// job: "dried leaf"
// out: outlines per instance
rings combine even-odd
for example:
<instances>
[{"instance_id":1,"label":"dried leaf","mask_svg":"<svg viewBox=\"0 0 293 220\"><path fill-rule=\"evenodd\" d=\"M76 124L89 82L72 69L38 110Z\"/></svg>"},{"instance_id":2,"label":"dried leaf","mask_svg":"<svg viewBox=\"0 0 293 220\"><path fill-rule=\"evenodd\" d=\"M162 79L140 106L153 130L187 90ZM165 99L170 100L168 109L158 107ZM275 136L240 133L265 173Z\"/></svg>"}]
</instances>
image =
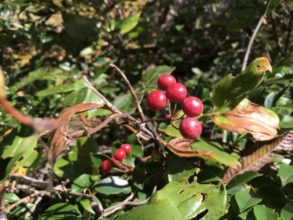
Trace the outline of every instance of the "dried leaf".
<instances>
[{"instance_id":1,"label":"dried leaf","mask_svg":"<svg viewBox=\"0 0 293 220\"><path fill-rule=\"evenodd\" d=\"M101 108L104 105L93 103L82 103L70 107L66 109L64 109L66 110L60 114L59 120L60 126L56 130L51 141L49 154L48 156L49 160L54 161L57 157L59 155L66 149L66 139L67 141L66 134L68 130L69 124L69 123L74 114L79 113L90 110Z\"/></svg>"},{"instance_id":2,"label":"dried leaf","mask_svg":"<svg viewBox=\"0 0 293 220\"><path fill-rule=\"evenodd\" d=\"M206 159L212 159L214 158L212 153L207 151L202 150L200 151L195 151L192 149L192 145L193 141L188 139L183 138L179 137L181 138L176 138L171 140L168 144L167 147L175 154L180 157L200 157Z\"/></svg>"},{"instance_id":3,"label":"dried leaf","mask_svg":"<svg viewBox=\"0 0 293 220\"><path fill-rule=\"evenodd\" d=\"M240 103L232 110L216 116L213 119L215 124L224 129L232 132L236 132L242 134L246 133L250 133L256 140L260 141L264 141L273 139L277 135L277 131L279 128L279 119L277 115L272 111L268 109L251 102L247 99L245 99Z\"/></svg>"},{"instance_id":4,"label":"dried leaf","mask_svg":"<svg viewBox=\"0 0 293 220\"><path fill-rule=\"evenodd\" d=\"M0 98L2 99L6 97L5 81L4 74L1 67L0 68Z\"/></svg>"},{"instance_id":5,"label":"dried leaf","mask_svg":"<svg viewBox=\"0 0 293 220\"><path fill-rule=\"evenodd\" d=\"M227 183L234 178L234 177L247 171L257 171L259 170L268 163L270 162L273 157L281 157L281 155L277 154L276 151L279 151L283 150L288 151L292 151L293 149L293 130L290 131L275 139L268 142L263 143L258 146L254 152L246 156L242 157L240 161L240 165L235 169L231 168L228 169L223 178L223 183Z\"/></svg>"}]
</instances>

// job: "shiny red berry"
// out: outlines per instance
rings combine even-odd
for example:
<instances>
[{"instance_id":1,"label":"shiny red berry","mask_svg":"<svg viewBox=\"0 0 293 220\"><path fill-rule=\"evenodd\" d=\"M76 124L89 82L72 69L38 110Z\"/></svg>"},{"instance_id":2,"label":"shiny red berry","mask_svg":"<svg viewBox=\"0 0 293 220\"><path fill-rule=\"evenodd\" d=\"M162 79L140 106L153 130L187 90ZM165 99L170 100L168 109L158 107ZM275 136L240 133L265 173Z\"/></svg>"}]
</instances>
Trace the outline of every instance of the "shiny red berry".
<instances>
[{"instance_id":1,"label":"shiny red berry","mask_svg":"<svg viewBox=\"0 0 293 220\"><path fill-rule=\"evenodd\" d=\"M187 96L187 92L186 88L183 84L179 83L176 83L169 86L168 86L167 90L166 95L170 100L175 102L179 102L183 101L186 96Z\"/></svg>"},{"instance_id":2,"label":"shiny red berry","mask_svg":"<svg viewBox=\"0 0 293 220\"><path fill-rule=\"evenodd\" d=\"M157 111L159 111L165 108L167 102L167 98L166 97L165 92L158 90L156 90L149 93L147 99L147 103L150 109Z\"/></svg>"},{"instance_id":3,"label":"shiny red berry","mask_svg":"<svg viewBox=\"0 0 293 220\"><path fill-rule=\"evenodd\" d=\"M184 119L183 119L180 124L180 131L183 136L184 137L190 139L195 139L200 136L202 131L202 127L200 123L196 118L188 117Z\"/></svg>"},{"instance_id":4,"label":"shiny red berry","mask_svg":"<svg viewBox=\"0 0 293 220\"><path fill-rule=\"evenodd\" d=\"M110 160L104 160L102 163L101 168L102 172L107 173L112 169L112 164Z\"/></svg>"},{"instance_id":5,"label":"shiny red berry","mask_svg":"<svg viewBox=\"0 0 293 220\"><path fill-rule=\"evenodd\" d=\"M158 87L163 90L165 90L169 87L168 86L176 83L176 81L175 77L170 74L164 74L160 76L157 83L158 83Z\"/></svg>"},{"instance_id":6,"label":"shiny red berry","mask_svg":"<svg viewBox=\"0 0 293 220\"><path fill-rule=\"evenodd\" d=\"M198 115L202 114L203 110L203 105L202 101L198 98L194 96L189 96L185 98L182 103L182 108L185 114L190 117L198 116Z\"/></svg>"},{"instance_id":7,"label":"shiny red berry","mask_svg":"<svg viewBox=\"0 0 293 220\"><path fill-rule=\"evenodd\" d=\"M129 144L122 144L120 147L121 149L125 149L123 150L127 153L125 154L131 153L132 149L132 146Z\"/></svg>"},{"instance_id":8,"label":"shiny red berry","mask_svg":"<svg viewBox=\"0 0 293 220\"><path fill-rule=\"evenodd\" d=\"M114 153L114 158L119 161L121 161L125 159L126 157L126 153L124 149L120 148Z\"/></svg>"}]
</instances>

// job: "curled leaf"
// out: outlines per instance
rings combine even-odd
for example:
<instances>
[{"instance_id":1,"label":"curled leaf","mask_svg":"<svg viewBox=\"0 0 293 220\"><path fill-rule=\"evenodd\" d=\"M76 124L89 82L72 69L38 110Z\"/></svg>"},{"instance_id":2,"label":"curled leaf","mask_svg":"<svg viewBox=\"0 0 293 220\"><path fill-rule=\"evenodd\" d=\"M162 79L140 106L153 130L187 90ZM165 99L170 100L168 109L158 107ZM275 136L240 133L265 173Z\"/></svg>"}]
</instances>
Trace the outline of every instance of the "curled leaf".
<instances>
[{"instance_id":1,"label":"curled leaf","mask_svg":"<svg viewBox=\"0 0 293 220\"><path fill-rule=\"evenodd\" d=\"M51 145L49 154L48 156L51 161L54 161L57 157L59 155L66 149L66 144L67 140L66 135L67 132L69 127L69 123L74 114L79 113L90 110L101 108L104 105L93 103L82 103L70 107L64 110L66 111L62 112L59 118L59 122L60 126L56 130L51 141Z\"/></svg>"},{"instance_id":2,"label":"curled leaf","mask_svg":"<svg viewBox=\"0 0 293 220\"><path fill-rule=\"evenodd\" d=\"M199 157L207 159L211 159L213 158L213 154L210 152L203 150L194 151L192 148L192 145L193 141L189 139L181 138L174 138L176 139L172 139L168 144L168 148L175 154L180 157Z\"/></svg>"},{"instance_id":3,"label":"curled leaf","mask_svg":"<svg viewBox=\"0 0 293 220\"><path fill-rule=\"evenodd\" d=\"M279 119L276 113L268 109L251 102L247 99L244 99L232 110L221 114L214 117L213 120L215 124L224 129L232 132L236 132L241 134L250 133L256 140L263 141L270 140L274 138L277 134L277 130L279 129Z\"/></svg>"}]
</instances>

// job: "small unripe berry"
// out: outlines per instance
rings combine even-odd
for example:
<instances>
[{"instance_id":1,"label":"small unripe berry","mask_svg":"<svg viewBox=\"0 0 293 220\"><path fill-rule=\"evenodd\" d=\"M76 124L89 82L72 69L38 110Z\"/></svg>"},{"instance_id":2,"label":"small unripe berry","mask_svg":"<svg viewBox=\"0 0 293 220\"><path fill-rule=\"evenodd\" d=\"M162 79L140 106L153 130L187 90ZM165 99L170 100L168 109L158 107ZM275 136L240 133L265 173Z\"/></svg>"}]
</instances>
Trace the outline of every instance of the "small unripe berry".
<instances>
[{"instance_id":1,"label":"small unripe berry","mask_svg":"<svg viewBox=\"0 0 293 220\"><path fill-rule=\"evenodd\" d=\"M168 86L166 94L168 98L172 101L176 102L180 102L184 100L184 99L187 95L187 91L185 86L183 84L179 83L176 83L169 86Z\"/></svg>"},{"instance_id":2,"label":"small unripe berry","mask_svg":"<svg viewBox=\"0 0 293 220\"><path fill-rule=\"evenodd\" d=\"M112 168L112 164L110 160L105 160L102 162L101 169L103 173L108 173Z\"/></svg>"},{"instance_id":3,"label":"small unripe berry","mask_svg":"<svg viewBox=\"0 0 293 220\"><path fill-rule=\"evenodd\" d=\"M156 90L149 93L147 99L147 103L150 109L157 111L159 111L165 108L167 101L166 95L165 92L158 90Z\"/></svg>"},{"instance_id":4,"label":"small unripe berry","mask_svg":"<svg viewBox=\"0 0 293 220\"><path fill-rule=\"evenodd\" d=\"M179 126L180 131L183 136L184 137L190 139L195 139L200 136L202 131L202 127L199 121L195 118L191 117L186 117L188 118L183 119L180 124L180 128Z\"/></svg>"},{"instance_id":5,"label":"small unripe berry","mask_svg":"<svg viewBox=\"0 0 293 220\"><path fill-rule=\"evenodd\" d=\"M123 148L126 153L127 154L131 153L132 149L132 146L129 144L122 144L120 147L122 150Z\"/></svg>"},{"instance_id":6,"label":"small unripe berry","mask_svg":"<svg viewBox=\"0 0 293 220\"><path fill-rule=\"evenodd\" d=\"M114 158L119 161L121 161L125 159L126 157L126 153L124 149L120 148L119 149L118 148L114 154Z\"/></svg>"},{"instance_id":7,"label":"small unripe berry","mask_svg":"<svg viewBox=\"0 0 293 220\"><path fill-rule=\"evenodd\" d=\"M169 87L168 86L176 83L176 81L175 77L170 74L164 74L160 76L157 83L158 83L158 87L163 90L165 90Z\"/></svg>"},{"instance_id":8,"label":"small unripe berry","mask_svg":"<svg viewBox=\"0 0 293 220\"><path fill-rule=\"evenodd\" d=\"M190 117L198 116L198 115L202 114L203 110L203 105L202 101L198 98L194 96L189 96L185 98L182 103L182 108L185 114Z\"/></svg>"}]
</instances>

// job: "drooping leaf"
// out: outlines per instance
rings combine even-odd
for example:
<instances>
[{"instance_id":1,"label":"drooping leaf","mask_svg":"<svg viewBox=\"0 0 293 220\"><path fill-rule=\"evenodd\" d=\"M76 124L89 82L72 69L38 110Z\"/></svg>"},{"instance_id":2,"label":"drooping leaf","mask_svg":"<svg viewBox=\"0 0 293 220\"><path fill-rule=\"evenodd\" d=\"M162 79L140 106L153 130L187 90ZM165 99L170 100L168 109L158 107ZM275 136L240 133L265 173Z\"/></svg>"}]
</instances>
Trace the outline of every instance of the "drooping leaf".
<instances>
[{"instance_id":1,"label":"drooping leaf","mask_svg":"<svg viewBox=\"0 0 293 220\"><path fill-rule=\"evenodd\" d=\"M213 118L214 123L220 127L224 129L232 132L236 132L242 134L249 133L257 140L262 141L269 140L273 138L277 135L277 131L279 128L279 119L277 114L272 111L268 109L255 104L251 102L247 99L242 100L233 110L218 115Z\"/></svg>"},{"instance_id":2,"label":"drooping leaf","mask_svg":"<svg viewBox=\"0 0 293 220\"><path fill-rule=\"evenodd\" d=\"M224 183L228 183L234 177L247 171L256 171L260 170L263 166L270 162L273 157L279 157L281 156L275 152L278 151L283 150L292 151L293 147L293 131L290 131L273 140L268 142L262 143L259 144L259 145L254 152L248 155L241 158L240 163L241 165L236 168L237 169L229 168L223 177L223 181Z\"/></svg>"},{"instance_id":3,"label":"drooping leaf","mask_svg":"<svg viewBox=\"0 0 293 220\"><path fill-rule=\"evenodd\" d=\"M237 160L237 159L205 141L202 139L198 139L194 141L190 140L191 139L179 138L175 138L170 141L166 146L175 154L180 157L199 157L208 160L216 161L231 167L236 167L240 164Z\"/></svg>"}]
</instances>

